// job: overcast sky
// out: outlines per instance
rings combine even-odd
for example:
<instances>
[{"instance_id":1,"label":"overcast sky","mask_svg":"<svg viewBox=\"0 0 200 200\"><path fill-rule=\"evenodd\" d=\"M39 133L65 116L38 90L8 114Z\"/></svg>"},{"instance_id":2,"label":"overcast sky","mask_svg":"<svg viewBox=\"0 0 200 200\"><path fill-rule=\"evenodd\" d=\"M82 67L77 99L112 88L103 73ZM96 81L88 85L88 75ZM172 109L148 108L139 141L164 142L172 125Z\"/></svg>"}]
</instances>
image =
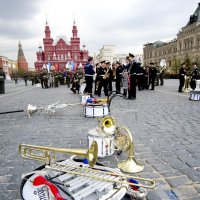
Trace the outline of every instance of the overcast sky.
<instances>
[{"instance_id":1,"label":"overcast sky","mask_svg":"<svg viewBox=\"0 0 200 200\"><path fill-rule=\"evenodd\" d=\"M186 25L189 19L189 16L193 14L198 5L199 0L114 0L0 0L0 54L14 60L17 60L18 41L21 40L25 56L29 64L29 67L33 67L36 60L36 52L38 48L39 42L43 45L42 40L44 36L44 32L46 16L50 26L52 38L55 39L59 35L64 35L70 40L72 33L73 19L75 18L79 36L81 40L81 46L85 43L91 55L98 52L103 45L109 44L116 45L116 49L118 53L126 53L131 52L136 53L142 53L143 45L148 42L153 42L157 40L169 40L175 38L180 28Z\"/></svg>"}]
</instances>

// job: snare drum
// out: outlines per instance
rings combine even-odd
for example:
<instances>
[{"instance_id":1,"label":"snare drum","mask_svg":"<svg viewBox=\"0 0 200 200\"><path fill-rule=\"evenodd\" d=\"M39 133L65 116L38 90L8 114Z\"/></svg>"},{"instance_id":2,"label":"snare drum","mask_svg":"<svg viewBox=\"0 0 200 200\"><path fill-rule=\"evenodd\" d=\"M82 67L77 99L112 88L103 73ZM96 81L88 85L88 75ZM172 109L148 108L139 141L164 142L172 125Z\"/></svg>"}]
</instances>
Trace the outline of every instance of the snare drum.
<instances>
[{"instance_id":1,"label":"snare drum","mask_svg":"<svg viewBox=\"0 0 200 200\"><path fill-rule=\"evenodd\" d=\"M90 130L88 133L88 142L90 147L93 141L96 141L98 145L98 157L102 158L108 156L113 155L114 153L115 146L114 143L114 135L110 135L108 136L104 134L106 133L100 132L102 133L97 133L100 131L95 128L95 129Z\"/></svg>"},{"instance_id":2,"label":"snare drum","mask_svg":"<svg viewBox=\"0 0 200 200\"><path fill-rule=\"evenodd\" d=\"M109 106L106 104L87 104L85 105L84 106L84 113L85 117L103 117L109 114L110 113Z\"/></svg>"},{"instance_id":3,"label":"snare drum","mask_svg":"<svg viewBox=\"0 0 200 200\"><path fill-rule=\"evenodd\" d=\"M189 100L200 101L200 91L192 91L190 92L190 96Z\"/></svg>"},{"instance_id":4,"label":"snare drum","mask_svg":"<svg viewBox=\"0 0 200 200\"><path fill-rule=\"evenodd\" d=\"M90 96L90 95L81 95L81 104L86 104L88 98L89 100Z\"/></svg>"}]
</instances>

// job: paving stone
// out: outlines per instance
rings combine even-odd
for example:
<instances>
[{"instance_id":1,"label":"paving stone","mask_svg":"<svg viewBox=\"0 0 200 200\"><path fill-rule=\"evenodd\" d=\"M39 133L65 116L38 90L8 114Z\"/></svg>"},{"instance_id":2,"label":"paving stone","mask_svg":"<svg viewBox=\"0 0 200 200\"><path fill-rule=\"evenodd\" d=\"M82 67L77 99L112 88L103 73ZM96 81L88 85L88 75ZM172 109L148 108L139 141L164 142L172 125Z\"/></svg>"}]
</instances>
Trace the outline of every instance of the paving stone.
<instances>
[{"instance_id":1,"label":"paving stone","mask_svg":"<svg viewBox=\"0 0 200 200\"><path fill-rule=\"evenodd\" d=\"M182 198L184 199L188 199L192 197L200 197L198 193L195 188L192 187L194 186L183 186L185 187L180 187L173 189L176 194L182 199Z\"/></svg>"},{"instance_id":2,"label":"paving stone","mask_svg":"<svg viewBox=\"0 0 200 200\"><path fill-rule=\"evenodd\" d=\"M179 200L179 198L173 190L158 190L156 191L150 191L147 196L147 200Z\"/></svg>"},{"instance_id":3,"label":"paving stone","mask_svg":"<svg viewBox=\"0 0 200 200\"><path fill-rule=\"evenodd\" d=\"M173 187L181 186L185 185L189 185L193 183L192 182L187 176L178 176L180 177L166 178L166 181Z\"/></svg>"},{"instance_id":4,"label":"paving stone","mask_svg":"<svg viewBox=\"0 0 200 200\"><path fill-rule=\"evenodd\" d=\"M173 168L168 164L164 164L160 163L162 164L156 164L152 165L156 170L156 171L160 172L169 171L173 171Z\"/></svg>"},{"instance_id":5,"label":"paving stone","mask_svg":"<svg viewBox=\"0 0 200 200\"><path fill-rule=\"evenodd\" d=\"M200 150L199 145L199 133L200 127L199 120L199 105L195 102L189 101L187 95L177 95L178 80L166 80L164 87L157 86L155 91L146 91L138 92L136 101L127 101L121 98L117 98L113 99L111 107L111 115L115 117L118 124L128 127L134 139L136 159L141 161L145 167L140 176L156 177L157 186L155 190L150 191L149 198L156 200L163 197L170 199L174 198L170 193L171 189L169 184L179 187L191 187L199 193L198 179L199 167L198 163ZM97 119L83 117L83 110L82 106L73 106L65 109L57 110L56 113L50 116L43 112L39 112L35 113L29 118L26 113L16 113L5 115L0 115L0 120L1 124L0 131L0 188L7 192L6 196L0 192L0 200L7 200L20 199L19 193L20 179L22 173L26 173L42 165L42 163L28 160L23 160L18 153L18 145L24 143L45 146L53 146L71 148L88 148L87 136L88 130L97 126ZM5 87L10 96L4 96L0 95L0 112L9 110L26 109L28 104L43 106L51 104L58 101L62 103L73 103L80 102L80 96L72 93L69 88L62 86L45 90L28 85L26 89L31 90L15 94L11 94L15 91L19 91L25 88L24 83L20 82L18 87L11 83ZM99 160L107 166L117 167L116 155ZM59 154L58 159L67 159L71 155L65 155ZM127 159L127 152L117 158L120 160ZM184 196L184 191L179 190L179 196ZM190 198L196 198L192 192ZM182 173L186 175L186 178L182 178ZM166 182L170 179L172 183ZM157 88L163 92L158 91ZM171 93L164 93L166 91Z\"/></svg>"}]
</instances>

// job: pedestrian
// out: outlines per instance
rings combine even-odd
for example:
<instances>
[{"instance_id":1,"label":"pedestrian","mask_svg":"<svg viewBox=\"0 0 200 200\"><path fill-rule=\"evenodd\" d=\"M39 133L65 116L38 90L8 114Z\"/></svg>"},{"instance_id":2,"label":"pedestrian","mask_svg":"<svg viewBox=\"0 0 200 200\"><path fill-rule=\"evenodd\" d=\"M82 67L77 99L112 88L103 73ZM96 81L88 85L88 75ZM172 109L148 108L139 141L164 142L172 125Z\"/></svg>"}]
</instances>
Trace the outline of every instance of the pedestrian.
<instances>
[{"instance_id":1,"label":"pedestrian","mask_svg":"<svg viewBox=\"0 0 200 200\"><path fill-rule=\"evenodd\" d=\"M4 67L0 66L0 94L5 94L5 82L6 76L4 70L3 72L3 68Z\"/></svg>"},{"instance_id":2,"label":"pedestrian","mask_svg":"<svg viewBox=\"0 0 200 200\"><path fill-rule=\"evenodd\" d=\"M15 85L18 84L18 77L16 73L14 75Z\"/></svg>"},{"instance_id":3,"label":"pedestrian","mask_svg":"<svg viewBox=\"0 0 200 200\"><path fill-rule=\"evenodd\" d=\"M24 75L23 75L25 83L25 86L27 86L27 84L28 76L26 72L24 72Z\"/></svg>"},{"instance_id":4,"label":"pedestrian","mask_svg":"<svg viewBox=\"0 0 200 200\"><path fill-rule=\"evenodd\" d=\"M185 82L186 70L185 72L186 63L184 63L186 62L182 63L180 68L179 71L179 87L178 92L181 92L179 93L183 92L183 87Z\"/></svg>"}]
</instances>

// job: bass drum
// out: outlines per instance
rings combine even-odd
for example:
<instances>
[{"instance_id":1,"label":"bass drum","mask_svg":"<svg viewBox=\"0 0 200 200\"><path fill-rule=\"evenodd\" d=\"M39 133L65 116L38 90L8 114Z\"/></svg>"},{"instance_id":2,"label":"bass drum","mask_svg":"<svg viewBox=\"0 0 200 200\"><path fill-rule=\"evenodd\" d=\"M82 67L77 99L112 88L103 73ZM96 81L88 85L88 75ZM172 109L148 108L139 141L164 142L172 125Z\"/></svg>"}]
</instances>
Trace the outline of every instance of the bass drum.
<instances>
[{"instance_id":1,"label":"bass drum","mask_svg":"<svg viewBox=\"0 0 200 200\"><path fill-rule=\"evenodd\" d=\"M98 132L101 130L97 130L96 128L91 130L88 133L88 140L89 146L91 145L93 141L96 141L98 145L98 158L103 158L107 156L110 156L114 154L115 147L114 140L114 135L110 135L110 136L105 135L105 133L101 132L102 133Z\"/></svg>"},{"instance_id":2,"label":"bass drum","mask_svg":"<svg viewBox=\"0 0 200 200\"><path fill-rule=\"evenodd\" d=\"M88 104L84 105L84 116L87 117L103 117L109 115L110 112L108 104Z\"/></svg>"}]
</instances>

